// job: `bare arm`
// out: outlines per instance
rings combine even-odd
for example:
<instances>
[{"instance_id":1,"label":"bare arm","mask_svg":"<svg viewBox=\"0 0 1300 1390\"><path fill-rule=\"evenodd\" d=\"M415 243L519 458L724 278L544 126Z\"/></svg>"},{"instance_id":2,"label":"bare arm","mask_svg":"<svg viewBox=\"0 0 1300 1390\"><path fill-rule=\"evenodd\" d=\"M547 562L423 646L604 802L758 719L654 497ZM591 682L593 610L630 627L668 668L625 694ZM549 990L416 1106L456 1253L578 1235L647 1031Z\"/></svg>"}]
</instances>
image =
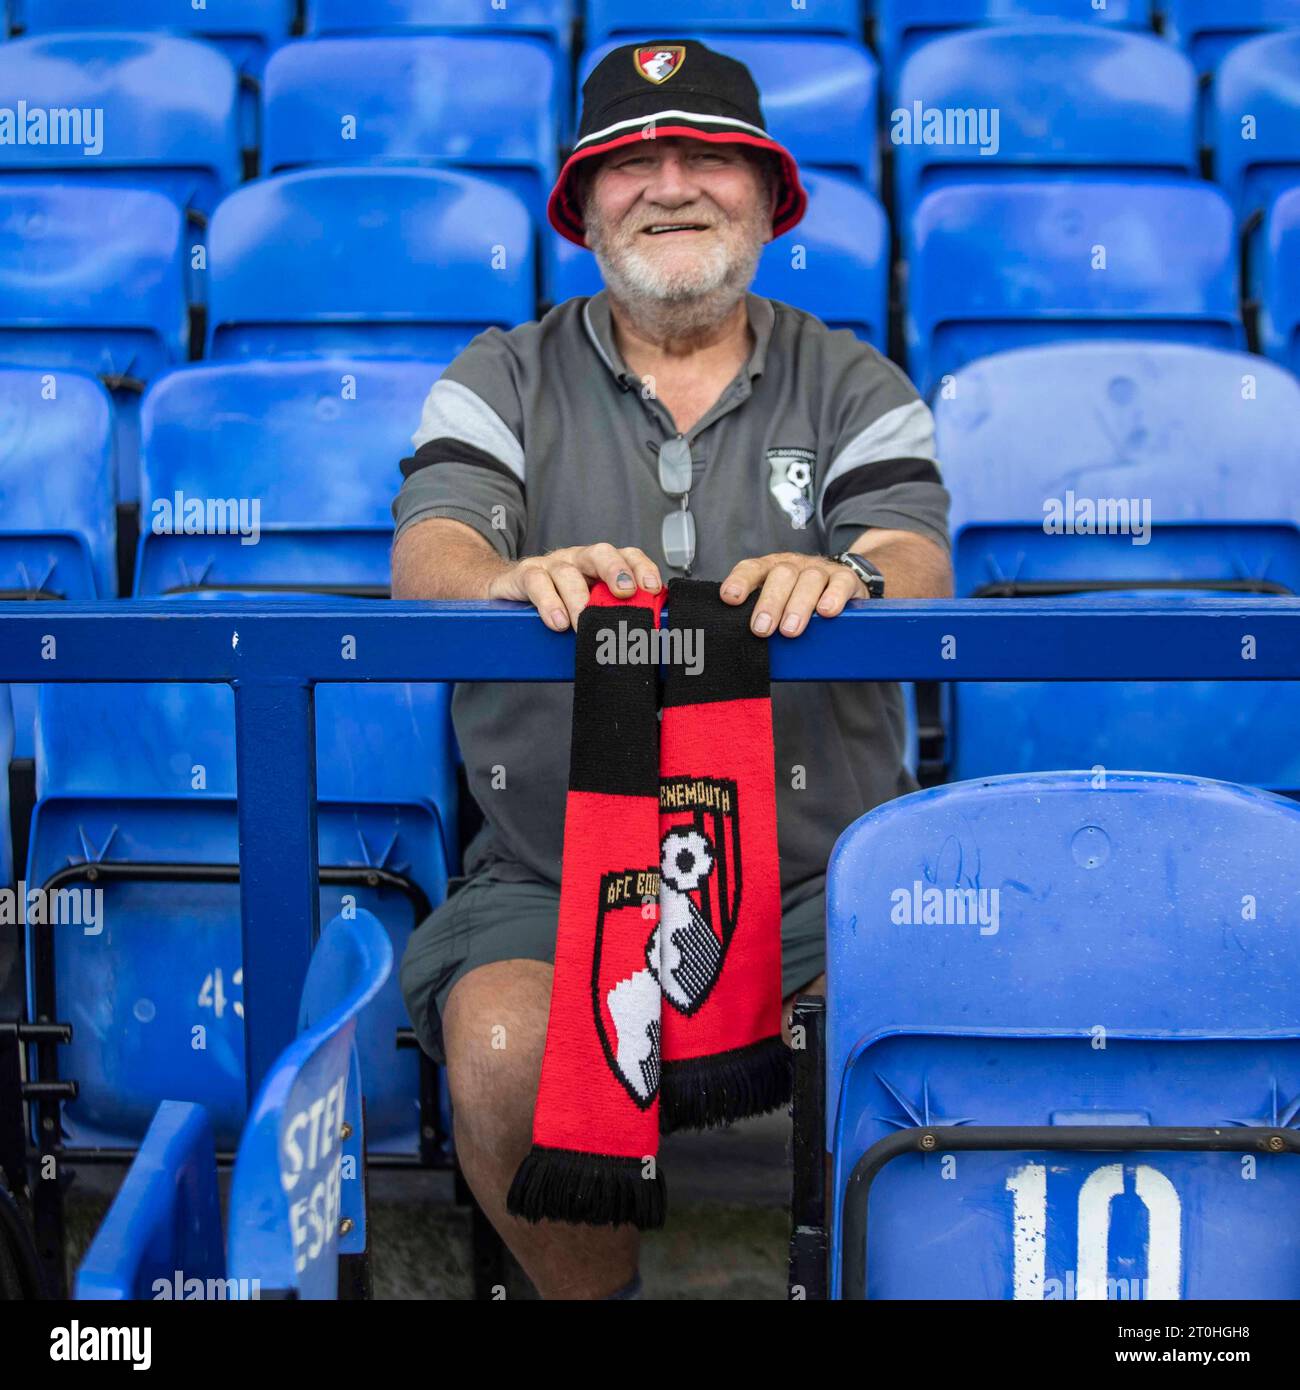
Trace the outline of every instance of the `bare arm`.
<instances>
[{"instance_id":1,"label":"bare arm","mask_svg":"<svg viewBox=\"0 0 1300 1390\"><path fill-rule=\"evenodd\" d=\"M392 554L392 595L394 599L485 600L492 581L511 566L472 526L450 518L436 517L417 522L406 529L395 543Z\"/></svg>"},{"instance_id":2,"label":"bare arm","mask_svg":"<svg viewBox=\"0 0 1300 1390\"><path fill-rule=\"evenodd\" d=\"M932 540L913 532L873 528L862 533L848 549L870 559L885 576L885 595L889 598L950 598L953 591L953 578L950 560L943 548Z\"/></svg>"},{"instance_id":3,"label":"bare arm","mask_svg":"<svg viewBox=\"0 0 1300 1390\"><path fill-rule=\"evenodd\" d=\"M411 525L398 539L392 553L392 597L402 599L514 600L532 603L552 630L563 631L574 625L587 602L591 582L603 579L613 592L629 598L638 586L650 592L657 592L662 582L656 565L641 551L632 547L617 548L608 543L564 548L512 562L501 557L485 538L468 525L450 518L435 517Z\"/></svg>"}]
</instances>

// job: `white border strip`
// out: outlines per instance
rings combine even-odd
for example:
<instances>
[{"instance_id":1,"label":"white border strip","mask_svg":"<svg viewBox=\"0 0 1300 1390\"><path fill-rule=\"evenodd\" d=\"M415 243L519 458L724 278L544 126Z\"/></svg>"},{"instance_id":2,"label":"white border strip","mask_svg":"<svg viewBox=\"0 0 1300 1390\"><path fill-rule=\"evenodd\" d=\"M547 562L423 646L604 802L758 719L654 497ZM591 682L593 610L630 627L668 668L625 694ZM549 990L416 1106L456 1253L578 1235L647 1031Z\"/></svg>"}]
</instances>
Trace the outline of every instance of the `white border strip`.
<instances>
[{"instance_id":1,"label":"white border strip","mask_svg":"<svg viewBox=\"0 0 1300 1390\"><path fill-rule=\"evenodd\" d=\"M771 139L767 132L756 126L731 118L677 110L664 110L651 115L622 121L586 136L575 145L575 151L592 142L600 140L621 130L667 121L671 118L678 118L701 124L722 125L750 132L764 139Z\"/></svg>"}]
</instances>

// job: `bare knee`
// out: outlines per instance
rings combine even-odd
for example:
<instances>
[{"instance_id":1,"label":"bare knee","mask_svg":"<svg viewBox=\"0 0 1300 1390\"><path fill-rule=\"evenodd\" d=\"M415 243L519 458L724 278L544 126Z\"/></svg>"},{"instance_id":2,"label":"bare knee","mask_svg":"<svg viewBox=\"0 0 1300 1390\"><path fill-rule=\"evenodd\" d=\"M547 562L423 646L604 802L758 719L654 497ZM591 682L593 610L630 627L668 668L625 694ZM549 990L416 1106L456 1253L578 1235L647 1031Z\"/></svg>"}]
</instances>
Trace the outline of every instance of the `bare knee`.
<instances>
[{"instance_id":1,"label":"bare knee","mask_svg":"<svg viewBox=\"0 0 1300 1390\"><path fill-rule=\"evenodd\" d=\"M529 1142L549 1011L552 967L543 961L519 960L496 962L480 967L461 978L451 990L442 1020L448 1077L459 1142L468 1139L489 1146L510 1149Z\"/></svg>"}]
</instances>

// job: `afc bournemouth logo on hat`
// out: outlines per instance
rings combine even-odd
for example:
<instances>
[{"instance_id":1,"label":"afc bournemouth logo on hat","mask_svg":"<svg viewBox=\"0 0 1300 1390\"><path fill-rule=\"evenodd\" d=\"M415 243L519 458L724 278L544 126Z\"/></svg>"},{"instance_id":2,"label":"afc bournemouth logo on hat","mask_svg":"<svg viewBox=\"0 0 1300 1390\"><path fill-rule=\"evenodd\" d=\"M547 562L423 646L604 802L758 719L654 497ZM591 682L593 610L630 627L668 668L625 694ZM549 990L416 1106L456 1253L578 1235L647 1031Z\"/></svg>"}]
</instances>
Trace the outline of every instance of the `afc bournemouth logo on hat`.
<instances>
[{"instance_id":1,"label":"afc bournemouth logo on hat","mask_svg":"<svg viewBox=\"0 0 1300 1390\"><path fill-rule=\"evenodd\" d=\"M635 48L633 55L635 66L642 77L655 84L662 84L680 70L685 60L685 49L683 45L660 45Z\"/></svg>"}]
</instances>

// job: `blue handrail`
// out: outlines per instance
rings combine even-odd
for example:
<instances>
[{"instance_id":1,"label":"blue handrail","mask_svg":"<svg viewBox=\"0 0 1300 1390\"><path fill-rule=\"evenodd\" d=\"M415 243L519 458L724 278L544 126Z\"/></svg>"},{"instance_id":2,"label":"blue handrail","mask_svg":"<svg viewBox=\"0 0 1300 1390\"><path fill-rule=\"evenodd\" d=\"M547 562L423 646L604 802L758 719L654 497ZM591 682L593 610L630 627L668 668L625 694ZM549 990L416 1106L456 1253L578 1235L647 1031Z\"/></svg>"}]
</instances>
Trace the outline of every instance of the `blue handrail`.
<instances>
[{"instance_id":1,"label":"blue handrail","mask_svg":"<svg viewBox=\"0 0 1300 1390\"><path fill-rule=\"evenodd\" d=\"M313 686L329 681L563 681L573 678L573 636L550 632L528 606L512 604L235 599L218 605L139 599L128 602L0 603L0 682L227 682L235 692L247 1083L250 1102L273 1060L295 1035L298 1003L318 925ZM815 620L799 640L771 639L773 680L1053 681L1058 680L1300 680L1300 598L1163 598L1153 601L1091 597L1075 600L933 600L854 604L837 620Z\"/></svg>"}]
</instances>

